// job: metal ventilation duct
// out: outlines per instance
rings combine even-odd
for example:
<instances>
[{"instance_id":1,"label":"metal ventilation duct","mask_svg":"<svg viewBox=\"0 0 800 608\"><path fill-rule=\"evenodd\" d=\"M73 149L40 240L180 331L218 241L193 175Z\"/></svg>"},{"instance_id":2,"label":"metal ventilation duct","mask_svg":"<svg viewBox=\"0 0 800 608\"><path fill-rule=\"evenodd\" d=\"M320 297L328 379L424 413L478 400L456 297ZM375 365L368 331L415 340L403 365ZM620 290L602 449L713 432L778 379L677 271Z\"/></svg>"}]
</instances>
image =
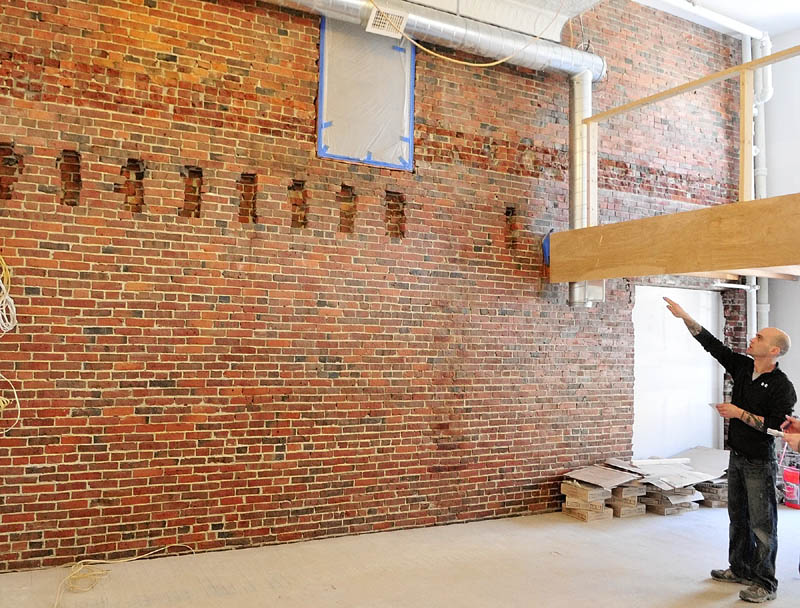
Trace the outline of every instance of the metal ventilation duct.
<instances>
[{"instance_id":1,"label":"metal ventilation duct","mask_svg":"<svg viewBox=\"0 0 800 608\"><path fill-rule=\"evenodd\" d=\"M552 71L575 75L588 70L595 82L604 76L606 68L605 62L601 57L544 40L532 40L529 36L448 13L431 9L400 0L378 0L378 6L394 11L399 11L409 14L405 32L416 40L441 45L453 49L466 51L482 57L500 59L512 54L527 44L526 48L510 59L508 63L535 70ZM338 20L366 25L373 6L369 0L268 0L273 4L323 15Z\"/></svg>"},{"instance_id":2,"label":"metal ventilation duct","mask_svg":"<svg viewBox=\"0 0 800 608\"><path fill-rule=\"evenodd\" d=\"M472 53L482 57L500 59L511 55L523 47L508 63L536 70L561 72L571 76L570 153L570 229L596 224L596 209L588 208L583 159L585 152L585 127L579 122L591 113L591 82L599 80L605 75L606 65L601 57L544 40L537 39L512 31L399 0L377 0L378 6L387 10L409 14L404 32L418 40ZM323 15L330 18L366 26L373 7L369 0L269 0L272 4ZM569 302L571 306L589 306L604 299L604 281L570 283Z\"/></svg>"}]
</instances>

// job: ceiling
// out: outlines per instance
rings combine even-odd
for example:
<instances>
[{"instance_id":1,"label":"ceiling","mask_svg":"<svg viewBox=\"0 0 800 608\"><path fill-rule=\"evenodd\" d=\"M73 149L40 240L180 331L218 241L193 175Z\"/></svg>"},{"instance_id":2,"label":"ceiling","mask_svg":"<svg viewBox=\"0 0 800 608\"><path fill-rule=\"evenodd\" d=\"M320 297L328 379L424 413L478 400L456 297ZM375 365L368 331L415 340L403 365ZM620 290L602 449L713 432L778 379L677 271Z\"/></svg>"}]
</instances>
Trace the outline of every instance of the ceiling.
<instances>
[{"instance_id":1,"label":"ceiling","mask_svg":"<svg viewBox=\"0 0 800 608\"><path fill-rule=\"evenodd\" d=\"M559 42L565 21L607 0L410 0L411 2L524 33L538 35ZM742 32L703 17L704 12L710 12L745 25L752 29L747 35L758 38L763 31L773 38L781 34L800 29L800 0L633 0L640 4L663 11L730 35L741 37Z\"/></svg>"},{"instance_id":2,"label":"ceiling","mask_svg":"<svg viewBox=\"0 0 800 608\"><path fill-rule=\"evenodd\" d=\"M693 6L708 10L730 18L767 33L772 37L788 32L800 29L800 0L691 0L635 0L638 2L684 18L724 33L737 35L732 29L720 26L690 12ZM681 5L686 6L689 10L680 9ZM538 0L528 0L533 4Z\"/></svg>"}]
</instances>

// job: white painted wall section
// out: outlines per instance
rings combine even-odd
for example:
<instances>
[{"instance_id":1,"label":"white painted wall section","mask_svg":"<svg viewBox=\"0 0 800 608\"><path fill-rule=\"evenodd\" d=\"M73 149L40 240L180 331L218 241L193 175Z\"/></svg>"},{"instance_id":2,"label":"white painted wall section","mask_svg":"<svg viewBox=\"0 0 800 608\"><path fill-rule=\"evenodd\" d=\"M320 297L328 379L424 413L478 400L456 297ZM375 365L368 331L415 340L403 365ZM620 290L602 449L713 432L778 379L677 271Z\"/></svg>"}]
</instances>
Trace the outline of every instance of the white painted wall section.
<instances>
[{"instance_id":1,"label":"white painted wall section","mask_svg":"<svg viewBox=\"0 0 800 608\"><path fill-rule=\"evenodd\" d=\"M766 104L765 113L767 145L768 197L800 192L800 154L797 149L800 138L800 57L795 57L773 65L773 80L774 94L772 100ZM793 47L800 44L800 30L796 30L773 39L773 53Z\"/></svg>"},{"instance_id":2,"label":"white painted wall section","mask_svg":"<svg viewBox=\"0 0 800 608\"><path fill-rule=\"evenodd\" d=\"M768 172L767 181L769 197L800 192L800 153L798 149L800 138L800 56L774 65L773 70L774 97L766 106L767 164ZM770 325L778 327L787 332L793 340L793 346L789 353L779 360L780 365L800 392L800 302L800 283L795 281L769 280L770 311ZM800 44L800 29L773 38L773 53ZM796 406L795 412L800 411Z\"/></svg>"},{"instance_id":3,"label":"white painted wall section","mask_svg":"<svg viewBox=\"0 0 800 608\"><path fill-rule=\"evenodd\" d=\"M718 337L722 320L721 299L719 293L699 290L646 286L636 286L633 315L635 348L634 361L634 401L633 458L670 457L683 450L699 446L722 448L722 419L709 404L720 402L722 393L722 367L700 345L690 334L682 321L672 316L667 309L662 297L668 297L680 304L696 320Z\"/></svg>"}]
</instances>

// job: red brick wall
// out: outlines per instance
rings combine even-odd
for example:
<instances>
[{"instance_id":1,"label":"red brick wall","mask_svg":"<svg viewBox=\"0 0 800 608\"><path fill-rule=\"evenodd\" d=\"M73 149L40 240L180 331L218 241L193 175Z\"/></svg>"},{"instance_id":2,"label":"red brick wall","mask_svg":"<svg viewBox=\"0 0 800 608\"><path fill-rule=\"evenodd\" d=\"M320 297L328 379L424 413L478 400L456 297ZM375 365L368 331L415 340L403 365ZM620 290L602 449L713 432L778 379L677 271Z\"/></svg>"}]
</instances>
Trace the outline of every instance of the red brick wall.
<instances>
[{"instance_id":1,"label":"red brick wall","mask_svg":"<svg viewBox=\"0 0 800 608\"><path fill-rule=\"evenodd\" d=\"M513 68L471 69L419 54L416 69L416 170L413 175L315 158L315 109L319 25L316 17L250 1L147 0L143 3L7 0L0 5L0 151L15 164L0 175L0 252L11 266L20 327L0 339L0 369L19 388L23 422L0 441L0 570L50 565L82 557L122 556L177 541L201 549L251 545L545 511L558 507L558 478L569 468L631 453L633 361L630 284L609 281L606 302L590 310L568 308L566 287L544 281L539 240L548 229L567 227L568 83L564 77ZM723 87L697 96L678 118L642 111L643 127L625 119L606 126L600 162L603 191L603 222L725 201L737 183L735 150L721 142L735 129L735 92ZM685 30L637 4L611 0L572 24L573 45L588 43L609 61L609 79L595 87L600 110L726 67L735 61L736 42L697 27ZM59 167L65 151L81 161L79 177ZM254 200L241 175L254 175Z\"/></svg>"}]
</instances>

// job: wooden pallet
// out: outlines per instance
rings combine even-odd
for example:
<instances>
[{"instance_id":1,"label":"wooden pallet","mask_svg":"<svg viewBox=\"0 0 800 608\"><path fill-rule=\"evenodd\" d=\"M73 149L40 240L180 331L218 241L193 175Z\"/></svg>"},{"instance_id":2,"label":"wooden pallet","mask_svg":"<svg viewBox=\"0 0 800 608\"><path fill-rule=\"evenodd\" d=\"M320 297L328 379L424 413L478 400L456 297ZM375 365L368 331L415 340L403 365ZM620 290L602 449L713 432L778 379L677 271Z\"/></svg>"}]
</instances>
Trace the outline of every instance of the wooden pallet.
<instances>
[{"instance_id":1,"label":"wooden pallet","mask_svg":"<svg viewBox=\"0 0 800 608\"><path fill-rule=\"evenodd\" d=\"M612 519L613 515L613 510L607 506L601 511L594 511L578 509L573 509L562 505L562 512L565 514L582 521L592 521Z\"/></svg>"},{"instance_id":2,"label":"wooden pallet","mask_svg":"<svg viewBox=\"0 0 800 608\"><path fill-rule=\"evenodd\" d=\"M621 506L630 507L635 506L639 504L646 504L640 502L638 496L618 497L612 496L612 498L607 500L608 505L615 504Z\"/></svg>"},{"instance_id":3,"label":"wooden pallet","mask_svg":"<svg viewBox=\"0 0 800 608\"><path fill-rule=\"evenodd\" d=\"M603 488L581 484L574 482L563 481L560 486L561 492L566 496L587 502L593 502L602 501L612 496L611 491Z\"/></svg>"},{"instance_id":4,"label":"wooden pallet","mask_svg":"<svg viewBox=\"0 0 800 608\"><path fill-rule=\"evenodd\" d=\"M603 511L606 506L604 501L589 502L580 500L567 496L564 505L569 508L574 509L597 511Z\"/></svg>"},{"instance_id":5,"label":"wooden pallet","mask_svg":"<svg viewBox=\"0 0 800 608\"><path fill-rule=\"evenodd\" d=\"M645 486L619 486L612 489L612 493L613 497L619 498L623 498L636 497L645 495L647 490Z\"/></svg>"},{"instance_id":6,"label":"wooden pallet","mask_svg":"<svg viewBox=\"0 0 800 608\"><path fill-rule=\"evenodd\" d=\"M660 504L646 504L646 511L649 512L655 513L659 515L675 515L680 514L684 512L684 510L677 506L672 505Z\"/></svg>"},{"instance_id":7,"label":"wooden pallet","mask_svg":"<svg viewBox=\"0 0 800 608\"><path fill-rule=\"evenodd\" d=\"M645 514L647 505L643 504L638 504L634 506L624 505L617 503L611 503L611 508L612 508L614 517L621 518L625 518L643 515Z\"/></svg>"},{"instance_id":8,"label":"wooden pallet","mask_svg":"<svg viewBox=\"0 0 800 608\"><path fill-rule=\"evenodd\" d=\"M638 497L638 501L643 504L650 505L671 505L672 503L662 495L658 494L656 495L652 495L649 493L644 496Z\"/></svg>"},{"instance_id":9,"label":"wooden pallet","mask_svg":"<svg viewBox=\"0 0 800 608\"><path fill-rule=\"evenodd\" d=\"M703 493L710 492L720 492L722 491L727 492L728 486L727 480L726 482L719 482L715 483L709 482L703 482L695 484L695 488L699 491Z\"/></svg>"}]
</instances>

